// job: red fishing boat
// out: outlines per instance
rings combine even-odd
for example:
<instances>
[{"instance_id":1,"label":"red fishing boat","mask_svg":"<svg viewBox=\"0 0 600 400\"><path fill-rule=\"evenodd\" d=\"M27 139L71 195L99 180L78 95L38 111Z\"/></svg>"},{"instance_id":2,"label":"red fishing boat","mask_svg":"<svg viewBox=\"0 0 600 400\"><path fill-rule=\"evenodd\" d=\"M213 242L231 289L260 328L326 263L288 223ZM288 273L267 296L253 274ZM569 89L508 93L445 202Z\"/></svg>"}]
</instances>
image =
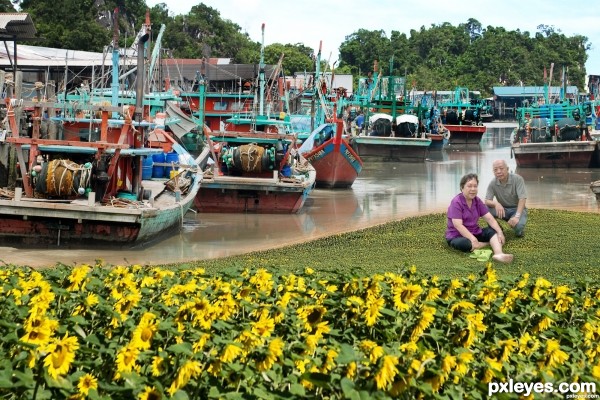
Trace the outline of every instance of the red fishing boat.
<instances>
[{"instance_id":1,"label":"red fishing boat","mask_svg":"<svg viewBox=\"0 0 600 400\"><path fill-rule=\"evenodd\" d=\"M298 151L309 161L316 171L316 186L326 188L348 188L353 184L362 169L363 164L362 160L343 136L343 122L338 120L334 123L323 124L316 129L304 142Z\"/></svg>"},{"instance_id":2,"label":"red fishing boat","mask_svg":"<svg viewBox=\"0 0 600 400\"><path fill-rule=\"evenodd\" d=\"M209 151L205 152L205 158L198 160L204 169L203 184L195 199L195 205L199 212L212 212L235 213L242 212L265 213L296 213L301 209L315 184L316 172L309 162L298 152L295 145L296 137L290 130L291 124L287 115L282 119L272 118L266 115L264 107L265 84L264 45L262 46L259 70L259 93L257 94L259 109L237 114L227 120L217 131L205 130ZM264 42L264 23L263 25L263 44Z\"/></svg>"},{"instance_id":3,"label":"red fishing boat","mask_svg":"<svg viewBox=\"0 0 600 400\"><path fill-rule=\"evenodd\" d=\"M444 128L448 131L448 145L478 145L486 131L486 127L483 123L481 117L484 104L477 100L470 97L470 93L468 89L464 87L456 87L451 102L443 102L437 103L441 110L442 123Z\"/></svg>"}]
</instances>

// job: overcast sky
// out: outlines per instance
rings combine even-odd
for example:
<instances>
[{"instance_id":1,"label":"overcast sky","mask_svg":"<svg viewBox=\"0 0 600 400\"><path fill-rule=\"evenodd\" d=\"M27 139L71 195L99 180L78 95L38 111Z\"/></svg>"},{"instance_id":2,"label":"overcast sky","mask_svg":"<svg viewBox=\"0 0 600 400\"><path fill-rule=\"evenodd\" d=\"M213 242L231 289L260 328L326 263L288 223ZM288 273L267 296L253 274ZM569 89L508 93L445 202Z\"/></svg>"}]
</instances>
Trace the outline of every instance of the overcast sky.
<instances>
[{"instance_id":1,"label":"overcast sky","mask_svg":"<svg viewBox=\"0 0 600 400\"><path fill-rule=\"evenodd\" d=\"M372 30L383 29L388 36L393 29L409 35L410 30L448 22L455 26L473 17L484 26L503 27L508 30L528 31L532 37L540 24L552 26L569 37L576 34L586 36L592 47L586 65L586 74L600 75L600 9L595 1L572 0L568 1L512 0L497 1L399 0L305 0L292 2L287 0L209 0L199 1L165 0L145 0L150 7L164 2L172 15L187 14L193 6L202 3L220 12L221 18L230 20L239 25L254 41L261 42L261 24L265 22L265 45L276 43L301 43L316 50L322 40L322 58L331 62L338 60L338 50L345 37L361 29ZM562 67L555 64L555 71Z\"/></svg>"}]
</instances>

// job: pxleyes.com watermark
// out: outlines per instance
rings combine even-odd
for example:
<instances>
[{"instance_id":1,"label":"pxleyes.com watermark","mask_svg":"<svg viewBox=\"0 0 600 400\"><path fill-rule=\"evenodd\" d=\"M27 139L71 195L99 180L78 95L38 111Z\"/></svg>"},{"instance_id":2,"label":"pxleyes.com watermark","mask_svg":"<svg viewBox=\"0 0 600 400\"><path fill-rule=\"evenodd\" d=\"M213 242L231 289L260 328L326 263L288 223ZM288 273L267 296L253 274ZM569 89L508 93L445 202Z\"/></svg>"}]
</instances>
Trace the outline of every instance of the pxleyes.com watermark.
<instances>
[{"instance_id":1,"label":"pxleyes.com watermark","mask_svg":"<svg viewBox=\"0 0 600 400\"><path fill-rule=\"evenodd\" d=\"M510 379L505 382L488 382L488 396L491 397L495 395L504 393L509 394L518 394L526 396L534 394L548 394L552 393L561 396L565 399L600 399L600 394L596 393L597 386L595 382L573 382L569 383L565 382L560 383L544 382L524 382L514 381Z\"/></svg>"}]
</instances>

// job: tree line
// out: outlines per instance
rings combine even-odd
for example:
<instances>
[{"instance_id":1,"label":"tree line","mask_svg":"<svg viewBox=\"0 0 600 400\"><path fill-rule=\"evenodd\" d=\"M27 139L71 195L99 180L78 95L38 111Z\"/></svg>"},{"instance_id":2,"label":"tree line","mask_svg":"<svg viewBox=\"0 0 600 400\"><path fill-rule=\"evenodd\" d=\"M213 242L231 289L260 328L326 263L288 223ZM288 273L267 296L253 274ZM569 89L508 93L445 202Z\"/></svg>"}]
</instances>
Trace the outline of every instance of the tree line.
<instances>
[{"instance_id":1,"label":"tree line","mask_svg":"<svg viewBox=\"0 0 600 400\"><path fill-rule=\"evenodd\" d=\"M446 22L410 30L408 35L393 29L388 37L385 31L360 29L348 34L339 49L340 58L335 66L335 74L352 74L356 77L366 75L373 70L374 60L378 61L384 75L406 76L408 84L419 90L450 90L457 86L464 86L490 96L493 86L544 85L544 69L555 63L554 83L560 85L560 72L564 68L567 72L568 84L585 91L586 73L585 66L591 46L587 37L581 35L567 36L551 25L539 25L534 33L484 25L471 17L465 22L455 26ZM100 52L112 41L114 12L118 9L119 46L130 46L143 23L148 7L145 0L0 0L0 12L25 12L29 13L40 36L40 40L26 44L77 50ZM253 41L234 21L221 18L219 11L202 3L195 5L186 15L173 15L164 2L149 8L153 36L157 34L163 24L165 28L161 43L163 57L186 58L220 57L230 58L236 63L258 63L261 43ZM285 54L282 70L287 76L300 71L314 71L315 50L300 43L291 44L275 43L265 47L265 60L267 64L277 64L281 54Z\"/></svg>"}]
</instances>

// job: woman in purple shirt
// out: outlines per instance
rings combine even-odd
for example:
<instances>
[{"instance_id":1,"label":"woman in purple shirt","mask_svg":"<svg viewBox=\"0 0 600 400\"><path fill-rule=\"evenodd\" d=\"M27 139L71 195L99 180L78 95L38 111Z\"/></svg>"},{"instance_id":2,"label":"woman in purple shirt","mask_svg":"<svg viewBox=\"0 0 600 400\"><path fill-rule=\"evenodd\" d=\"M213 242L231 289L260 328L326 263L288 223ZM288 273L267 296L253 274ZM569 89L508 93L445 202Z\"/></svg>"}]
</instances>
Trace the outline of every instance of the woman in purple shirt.
<instances>
[{"instance_id":1,"label":"woman in purple shirt","mask_svg":"<svg viewBox=\"0 0 600 400\"><path fill-rule=\"evenodd\" d=\"M448 209L448 214L447 228L445 236L448 243L451 247L465 252L469 252L490 245L493 251L493 260L504 263L510 263L513 259L513 255L504 253L502 247L506 241L502 230L498 223L490 213L486 205L478 196L478 176L474 174L467 174L461 178L460 185L461 193L453 198ZM488 223L489 227L481 228L478 223L480 217Z\"/></svg>"}]
</instances>

